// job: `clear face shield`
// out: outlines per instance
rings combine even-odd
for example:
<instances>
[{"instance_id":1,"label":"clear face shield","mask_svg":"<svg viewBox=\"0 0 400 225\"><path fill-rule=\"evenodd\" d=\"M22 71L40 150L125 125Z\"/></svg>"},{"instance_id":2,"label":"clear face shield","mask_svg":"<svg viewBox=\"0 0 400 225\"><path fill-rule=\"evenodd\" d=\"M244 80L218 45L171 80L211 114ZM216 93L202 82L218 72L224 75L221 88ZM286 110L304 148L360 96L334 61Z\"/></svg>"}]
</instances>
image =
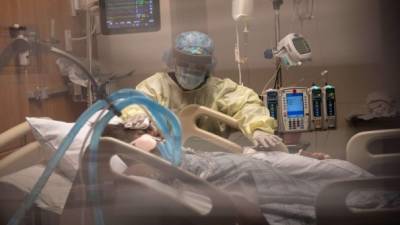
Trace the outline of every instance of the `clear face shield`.
<instances>
[{"instance_id":1,"label":"clear face shield","mask_svg":"<svg viewBox=\"0 0 400 225\"><path fill-rule=\"evenodd\" d=\"M176 71L175 75L178 83L185 89L188 90L192 90L198 87L205 82L206 78L208 74L208 69L201 69L190 67L181 66L177 65L176 67Z\"/></svg>"},{"instance_id":2,"label":"clear face shield","mask_svg":"<svg viewBox=\"0 0 400 225\"><path fill-rule=\"evenodd\" d=\"M182 53L176 50L174 53L176 61L175 70L175 76L177 81L181 87L187 90L192 90L201 86L205 82L210 71L211 65L211 56L199 56L189 55Z\"/></svg>"}]
</instances>

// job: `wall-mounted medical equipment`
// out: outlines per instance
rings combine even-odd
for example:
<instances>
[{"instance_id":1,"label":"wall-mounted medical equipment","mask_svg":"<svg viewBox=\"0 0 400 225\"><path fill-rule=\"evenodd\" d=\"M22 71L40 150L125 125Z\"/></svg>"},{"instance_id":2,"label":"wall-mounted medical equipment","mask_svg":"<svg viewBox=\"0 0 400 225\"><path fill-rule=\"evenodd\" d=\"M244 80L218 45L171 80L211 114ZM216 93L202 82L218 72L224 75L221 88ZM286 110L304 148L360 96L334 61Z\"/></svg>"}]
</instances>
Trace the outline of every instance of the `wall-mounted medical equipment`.
<instances>
[{"instance_id":1,"label":"wall-mounted medical equipment","mask_svg":"<svg viewBox=\"0 0 400 225\"><path fill-rule=\"evenodd\" d=\"M276 119L278 124L278 131L281 133L296 132L305 132L317 130L324 130L336 128L336 112L335 89L332 85L327 85L322 88L314 84L310 88L302 87L288 87L277 89L268 89L263 96L264 105L268 108L270 116Z\"/></svg>"},{"instance_id":2,"label":"wall-mounted medical equipment","mask_svg":"<svg viewBox=\"0 0 400 225\"><path fill-rule=\"evenodd\" d=\"M29 56L31 51L27 48L28 38L26 35L27 28L18 24L14 24L14 25L9 27L9 33L11 38L14 39L16 44L12 46L14 50L18 51L17 57L17 61L16 61L18 66L28 66L30 63ZM25 49L24 51L20 51L20 49Z\"/></svg>"},{"instance_id":3,"label":"wall-mounted medical equipment","mask_svg":"<svg viewBox=\"0 0 400 225\"><path fill-rule=\"evenodd\" d=\"M267 108L268 108L270 116L276 119L278 119L278 103L279 99L278 94L278 90L276 89L268 89L263 97L264 103Z\"/></svg>"},{"instance_id":4,"label":"wall-mounted medical equipment","mask_svg":"<svg viewBox=\"0 0 400 225\"><path fill-rule=\"evenodd\" d=\"M279 89L278 116L278 127L280 132L300 132L309 130L309 103L308 99L307 88L301 87L290 87L286 88Z\"/></svg>"},{"instance_id":5,"label":"wall-mounted medical equipment","mask_svg":"<svg viewBox=\"0 0 400 225\"><path fill-rule=\"evenodd\" d=\"M129 33L146 32L156 31L160 30L160 0L99 0L101 25L102 33L106 35L117 34Z\"/></svg>"},{"instance_id":6,"label":"wall-mounted medical equipment","mask_svg":"<svg viewBox=\"0 0 400 225\"><path fill-rule=\"evenodd\" d=\"M308 43L302 35L294 33L290 33L283 38L278 44L277 48L273 52L274 57L280 58L282 63L287 67L294 66L300 66L303 62L311 60L311 49Z\"/></svg>"},{"instance_id":7,"label":"wall-mounted medical equipment","mask_svg":"<svg viewBox=\"0 0 400 225\"><path fill-rule=\"evenodd\" d=\"M292 66L300 66L303 62L310 61L312 56L311 49L308 43L302 35L294 33L289 33L291 34L286 35L283 39L279 41L276 48L272 49L268 49L264 51L264 57L267 59L275 59L276 63L276 71L272 78L267 82L266 86L275 78L275 83L274 88L278 89L282 87L283 83L282 70L282 65L288 68Z\"/></svg>"},{"instance_id":8,"label":"wall-mounted medical equipment","mask_svg":"<svg viewBox=\"0 0 400 225\"><path fill-rule=\"evenodd\" d=\"M329 129L336 128L336 98L335 87L331 85L327 84L322 88L323 98L323 102L324 122L324 127L325 129Z\"/></svg>"},{"instance_id":9,"label":"wall-mounted medical equipment","mask_svg":"<svg viewBox=\"0 0 400 225\"><path fill-rule=\"evenodd\" d=\"M323 127L323 102L322 89L318 86L314 84L308 89L309 98L310 102L310 130L322 129Z\"/></svg>"}]
</instances>

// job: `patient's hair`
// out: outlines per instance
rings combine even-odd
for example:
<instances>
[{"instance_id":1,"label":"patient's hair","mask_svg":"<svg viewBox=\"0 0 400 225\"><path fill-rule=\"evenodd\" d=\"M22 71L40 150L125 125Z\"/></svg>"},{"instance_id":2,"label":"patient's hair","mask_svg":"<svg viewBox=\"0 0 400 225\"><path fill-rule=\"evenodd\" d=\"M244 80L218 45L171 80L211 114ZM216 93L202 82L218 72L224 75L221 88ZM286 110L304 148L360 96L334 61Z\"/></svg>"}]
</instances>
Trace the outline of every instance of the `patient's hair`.
<instances>
[{"instance_id":1,"label":"patient's hair","mask_svg":"<svg viewBox=\"0 0 400 225\"><path fill-rule=\"evenodd\" d=\"M132 129L125 128L123 124L113 125L109 124L105 129L103 133L103 136L106 136L115 138L125 142L130 143L137 138L146 133L146 130Z\"/></svg>"},{"instance_id":2,"label":"patient's hair","mask_svg":"<svg viewBox=\"0 0 400 225\"><path fill-rule=\"evenodd\" d=\"M144 134L148 134L153 136L156 137L162 138L161 134L158 132L155 126L151 124L147 129L135 129L125 128L123 124L113 125L109 124L105 129L102 135L103 136L112 137L127 143L130 143ZM151 152L154 154L160 156L161 154L158 148L156 148Z\"/></svg>"}]
</instances>

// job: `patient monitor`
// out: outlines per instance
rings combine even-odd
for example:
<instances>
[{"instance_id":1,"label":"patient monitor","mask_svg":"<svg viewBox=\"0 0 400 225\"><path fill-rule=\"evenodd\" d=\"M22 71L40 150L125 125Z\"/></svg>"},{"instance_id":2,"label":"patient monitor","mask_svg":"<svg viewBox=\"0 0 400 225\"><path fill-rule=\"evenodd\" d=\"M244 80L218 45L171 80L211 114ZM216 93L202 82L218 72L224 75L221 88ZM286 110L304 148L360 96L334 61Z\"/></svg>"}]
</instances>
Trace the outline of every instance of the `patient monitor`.
<instances>
[{"instance_id":1,"label":"patient monitor","mask_svg":"<svg viewBox=\"0 0 400 225\"><path fill-rule=\"evenodd\" d=\"M160 30L160 4L159 0L99 0L102 33L106 35L115 34L131 33L144 32L156 31Z\"/></svg>"}]
</instances>

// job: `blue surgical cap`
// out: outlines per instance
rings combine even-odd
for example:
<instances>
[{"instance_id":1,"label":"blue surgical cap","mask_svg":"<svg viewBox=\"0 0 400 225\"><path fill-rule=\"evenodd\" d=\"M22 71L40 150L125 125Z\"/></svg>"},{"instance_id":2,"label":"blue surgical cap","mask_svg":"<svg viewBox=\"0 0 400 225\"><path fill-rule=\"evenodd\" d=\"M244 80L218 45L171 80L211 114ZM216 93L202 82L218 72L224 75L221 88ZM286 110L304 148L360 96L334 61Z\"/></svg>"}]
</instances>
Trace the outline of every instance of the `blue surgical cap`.
<instances>
[{"instance_id":1,"label":"blue surgical cap","mask_svg":"<svg viewBox=\"0 0 400 225\"><path fill-rule=\"evenodd\" d=\"M175 49L181 52L189 55L202 56L212 56L214 49L214 44L211 38L206 34L201 32L195 31L190 31L188 32L184 32L178 35L175 41Z\"/></svg>"}]
</instances>

